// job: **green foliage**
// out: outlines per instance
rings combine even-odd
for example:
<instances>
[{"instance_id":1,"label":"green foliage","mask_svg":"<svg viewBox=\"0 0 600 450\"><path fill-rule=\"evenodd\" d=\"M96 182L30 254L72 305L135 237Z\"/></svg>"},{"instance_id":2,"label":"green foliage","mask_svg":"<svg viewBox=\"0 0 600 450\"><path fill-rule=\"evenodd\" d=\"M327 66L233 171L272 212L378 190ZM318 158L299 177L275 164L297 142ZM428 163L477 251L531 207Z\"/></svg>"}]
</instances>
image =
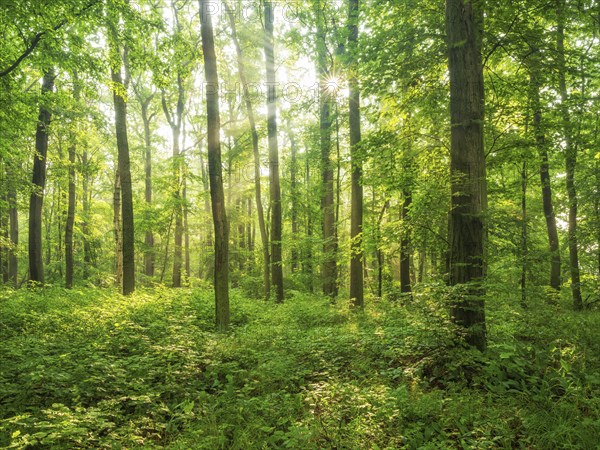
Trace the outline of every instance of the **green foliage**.
<instances>
[{"instance_id":1,"label":"green foliage","mask_svg":"<svg viewBox=\"0 0 600 450\"><path fill-rule=\"evenodd\" d=\"M47 289L0 293L0 446L8 448L304 448L372 448L594 448L600 435L600 349L595 334L600 321L599 313L577 314L564 306L532 301L528 311L519 311L510 295L498 295L488 309L490 344L486 355L457 346L454 332L439 301L447 289L440 285L423 286L408 303L369 302L365 312L354 313L346 302L331 306L328 300L292 291L286 304L271 306L233 291L232 331L226 335L214 333L212 292L202 290L142 290L127 299L112 291Z\"/></svg>"}]
</instances>

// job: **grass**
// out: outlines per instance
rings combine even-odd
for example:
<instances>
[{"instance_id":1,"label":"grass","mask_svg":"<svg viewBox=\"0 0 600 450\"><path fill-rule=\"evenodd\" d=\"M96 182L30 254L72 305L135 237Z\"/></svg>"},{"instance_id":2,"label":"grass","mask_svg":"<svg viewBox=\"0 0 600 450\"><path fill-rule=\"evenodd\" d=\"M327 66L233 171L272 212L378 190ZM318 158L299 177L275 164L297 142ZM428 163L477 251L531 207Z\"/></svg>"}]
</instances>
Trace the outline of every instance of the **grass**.
<instances>
[{"instance_id":1,"label":"grass","mask_svg":"<svg viewBox=\"0 0 600 450\"><path fill-rule=\"evenodd\" d=\"M282 306L244 297L238 290L232 293L232 330L226 334L214 333L212 292L204 290L144 289L125 299L111 290L65 290L57 288L0 293L0 448L28 448L313 449L563 448L594 449L600 441L600 312L573 313L565 306L533 302L528 312L520 309L515 301L501 296L488 302L490 345L485 355L456 346L453 329L439 304L440 288L428 287L411 302L369 301L365 312L353 313L344 301L332 306L324 298L293 292Z\"/></svg>"}]
</instances>

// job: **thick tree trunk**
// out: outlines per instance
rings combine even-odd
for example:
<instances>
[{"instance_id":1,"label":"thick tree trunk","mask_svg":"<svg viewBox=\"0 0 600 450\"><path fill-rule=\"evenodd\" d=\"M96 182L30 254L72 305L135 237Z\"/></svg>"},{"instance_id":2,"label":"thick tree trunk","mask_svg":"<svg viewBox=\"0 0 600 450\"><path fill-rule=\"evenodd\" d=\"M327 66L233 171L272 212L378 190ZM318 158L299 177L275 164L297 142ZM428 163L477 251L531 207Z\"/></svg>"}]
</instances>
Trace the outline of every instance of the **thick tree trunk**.
<instances>
[{"instance_id":1,"label":"thick tree trunk","mask_svg":"<svg viewBox=\"0 0 600 450\"><path fill-rule=\"evenodd\" d=\"M557 0L557 42L558 86L561 99L560 109L565 146L566 182L569 209L568 230L568 239L571 282L571 287L574 309L579 310L583 309L583 303L580 282L580 274L578 250L577 223L578 201L575 183L575 172L577 160L577 149L573 142L571 118L568 108L569 99L566 82L566 69L564 39L565 33L565 19L564 14L565 0Z\"/></svg>"},{"instance_id":2,"label":"thick tree trunk","mask_svg":"<svg viewBox=\"0 0 600 450\"><path fill-rule=\"evenodd\" d=\"M277 97L273 32L274 14L272 2L266 1L264 5L265 47L267 90L267 120L269 155L270 198L271 214L271 281L276 294L275 301L279 303L284 301L282 254L282 217L281 194L279 175L279 161L277 131L277 111L276 107Z\"/></svg>"},{"instance_id":3,"label":"thick tree trunk","mask_svg":"<svg viewBox=\"0 0 600 450\"><path fill-rule=\"evenodd\" d=\"M230 8L226 6L227 11L232 32L232 37L237 53L238 72L242 86L246 109L251 132L254 162L254 173L255 199L263 252L263 281L265 298L270 298L270 259L269 242L262 199L260 178L261 180L260 163L259 139L251 100L247 82L242 50L237 34L234 16Z\"/></svg>"},{"instance_id":4,"label":"thick tree trunk","mask_svg":"<svg viewBox=\"0 0 600 450\"><path fill-rule=\"evenodd\" d=\"M39 113L36 135L35 152L33 167L33 175L32 180L33 190L30 197L29 218L29 242L28 246L29 254L29 281L37 283L44 283L44 275L42 241L42 210L46 177L46 164L48 145L48 130L51 118L51 112L47 104L44 103L54 88L55 72L52 67L44 73L41 91L42 97Z\"/></svg>"},{"instance_id":5,"label":"thick tree trunk","mask_svg":"<svg viewBox=\"0 0 600 450\"><path fill-rule=\"evenodd\" d=\"M548 152L545 135L542 126L542 114L540 98L539 65L539 57L536 50L532 56L531 60L533 61L530 71L530 99L533 110L533 123L536 146L540 157L540 176L542 191L543 208L546 224L549 246L551 262L550 277L550 285L555 291L560 291L561 281L561 264L559 242L556 220L553 204L549 163Z\"/></svg>"},{"instance_id":6,"label":"thick tree trunk","mask_svg":"<svg viewBox=\"0 0 600 450\"><path fill-rule=\"evenodd\" d=\"M411 293L412 289L411 285L410 268L410 228L408 223L409 219L409 212L412 201L412 195L410 191L404 191L404 199L401 210L402 230L400 246L400 277L401 293Z\"/></svg>"},{"instance_id":7,"label":"thick tree trunk","mask_svg":"<svg viewBox=\"0 0 600 450\"><path fill-rule=\"evenodd\" d=\"M226 330L229 324L229 288L228 284L229 274L228 246L229 230L225 206L225 197L223 189L223 182L221 158L219 101L219 84L211 14L213 4L208 0L199 0L200 12L202 45L206 84L208 147L209 173L211 200L215 238L215 289L216 325L219 330Z\"/></svg>"},{"instance_id":8,"label":"thick tree trunk","mask_svg":"<svg viewBox=\"0 0 600 450\"><path fill-rule=\"evenodd\" d=\"M319 6L315 9L317 25L317 61L319 77L320 140L321 158L321 206L323 217L322 227L323 239L322 288L324 295L333 298L337 297L338 291L337 281L336 234L334 195L334 185L333 166L331 158L331 130L332 126L331 107L332 98L328 82L329 72L327 58L326 36L323 12Z\"/></svg>"},{"instance_id":9,"label":"thick tree trunk","mask_svg":"<svg viewBox=\"0 0 600 450\"><path fill-rule=\"evenodd\" d=\"M451 315L454 322L465 329L467 343L481 350L486 349L486 332L484 299L485 293L483 284L485 273L484 249L485 231L483 214L487 205L485 159L483 133L484 115L484 95L481 47L483 28L483 0L446 0L446 27L448 43L450 86L451 139L451 197L452 207L449 217L449 282L451 286L461 287L451 308Z\"/></svg>"},{"instance_id":10,"label":"thick tree trunk","mask_svg":"<svg viewBox=\"0 0 600 450\"><path fill-rule=\"evenodd\" d=\"M362 165L362 160L358 146L361 140L360 92L357 75L357 49L359 14L359 0L348 0L349 7L348 14L348 30L349 34L348 45L350 54L349 75L349 127L352 174L351 187L351 236L350 287L350 296L355 306L360 307L364 306L364 281L362 240L363 210Z\"/></svg>"}]
</instances>

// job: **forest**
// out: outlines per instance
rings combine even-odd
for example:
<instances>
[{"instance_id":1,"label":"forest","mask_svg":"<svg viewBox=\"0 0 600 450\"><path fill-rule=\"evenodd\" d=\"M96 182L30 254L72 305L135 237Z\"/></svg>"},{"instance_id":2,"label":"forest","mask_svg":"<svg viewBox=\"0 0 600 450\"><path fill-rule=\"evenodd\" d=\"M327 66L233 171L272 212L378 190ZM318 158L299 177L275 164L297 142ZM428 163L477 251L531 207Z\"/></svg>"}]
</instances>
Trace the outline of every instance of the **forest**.
<instances>
[{"instance_id":1,"label":"forest","mask_svg":"<svg viewBox=\"0 0 600 450\"><path fill-rule=\"evenodd\" d=\"M0 448L13 449L270 449L597 449L600 438L600 0L300 0L0 0L0 275Z\"/></svg>"}]
</instances>

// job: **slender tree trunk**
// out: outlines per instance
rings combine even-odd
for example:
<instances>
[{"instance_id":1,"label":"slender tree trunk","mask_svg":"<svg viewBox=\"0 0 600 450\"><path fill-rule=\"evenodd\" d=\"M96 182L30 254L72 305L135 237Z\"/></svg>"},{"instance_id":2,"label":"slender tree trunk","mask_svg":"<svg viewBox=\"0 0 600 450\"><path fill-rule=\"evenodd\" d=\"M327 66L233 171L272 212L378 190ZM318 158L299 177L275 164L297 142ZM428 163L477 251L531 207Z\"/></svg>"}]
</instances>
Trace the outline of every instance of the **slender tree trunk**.
<instances>
[{"instance_id":1,"label":"slender tree trunk","mask_svg":"<svg viewBox=\"0 0 600 450\"><path fill-rule=\"evenodd\" d=\"M597 276L600 277L600 161L596 157L595 166L595 189L594 204L596 228L597 264ZM596 123L594 137L594 142L597 147L600 143L598 139L600 128L600 113L596 113ZM600 3L599 8L600 10Z\"/></svg>"},{"instance_id":2,"label":"slender tree trunk","mask_svg":"<svg viewBox=\"0 0 600 450\"><path fill-rule=\"evenodd\" d=\"M527 175L527 161L524 159L521 170L521 251L521 304L525 309L527 306L527 288L526 284L527 278L528 238L527 215L527 184L528 180Z\"/></svg>"},{"instance_id":3,"label":"slender tree trunk","mask_svg":"<svg viewBox=\"0 0 600 450\"><path fill-rule=\"evenodd\" d=\"M191 277L190 254L190 241L189 226L188 217L187 194L187 170L184 165L183 172L183 180L182 178L183 186L182 194L183 208L183 217L184 239L184 250L185 272L187 280L189 281Z\"/></svg>"},{"instance_id":4,"label":"slender tree trunk","mask_svg":"<svg viewBox=\"0 0 600 450\"><path fill-rule=\"evenodd\" d=\"M8 250L7 259L7 279L16 289L18 286L18 259L17 255L19 240L19 226L18 219L17 196L16 188L13 179L13 173L12 170L7 171L7 196L9 229L8 234L11 246Z\"/></svg>"},{"instance_id":5,"label":"slender tree trunk","mask_svg":"<svg viewBox=\"0 0 600 450\"><path fill-rule=\"evenodd\" d=\"M362 237L363 217L362 160L358 146L361 140L360 92L357 75L357 49L360 0L348 0L348 30L349 34L348 43L350 56L349 73L349 121L351 164L352 168L351 185L351 235L350 288L350 296L355 306L360 307L364 306L364 281Z\"/></svg>"},{"instance_id":6,"label":"slender tree trunk","mask_svg":"<svg viewBox=\"0 0 600 450\"><path fill-rule=\"evenodd\" d=\"M451 317L455 323L465 328L467 343L483 351L486 347L486 333L484 300L485 292L483 284L485 273L484 248L485 232L483 214L487 205L485 159L483 133L484 113L484 94L481 46L483 31L483 0L446 0L446 26L448 45L450 85L451 139L451 194L452 207L449 218L449 282L451 286L465 286L457 294L455 301L451 308Z\"/></svg>"},{"instance_id":7,"label":"slender tree trunk","mask_svg":"<svg viewBox=\"0 0 600 450\"><path fill-rule=\"evenodd\" d=\"M115 175L113 187L113 226L115 246L115 285L122 288L123 280L123 245L122 238L121 215L121 189L120 174L118 168L115 171Z\"/></svg>"},{"instance_id":8,"label":"slender tree trunk","mask_svg":"<svg viewBox=\"0 0 600 450\"><path fill-rule=\"evenodd\" d=\"M550 285L555 291L560 291L561 281L561 264L558 233L557 229L556 218L553 205L549 164L548 152L545 135L542 126L542 114L540 98L539 65L539 57L536 50L532 56L531 61L533 61L530 71L530 80L531 102L533 110L533 123L536 145L540 159L540 176L542 191L543 208L546 224L551 259L550 280Z\"/></svg>"},{"instance_id":9,"label":"slender tree trunk","mask_svg":"<svg viewBox=\"0 0 600 450\"><path fill-rule=\"evenodd\" d=\"M232 36L237 55L238 73L242 87L247 114L251 132L254 162L254 173L255 199L263 252L263 281L265 298L270 298L270 260L269 243L261 192L261 182L259 140L252 104L247 82L242 50L237 35L234 15L228 5L226 7L232 32Z\"/></svg>"},{"instance_id":10,"label":"slender tree trunk","mask_svg":"<svg viewBox=\"0 0 600 450\"><path fill-rule=\"evenodd\" d=\"M173 145L172 149L173 165L173 186L174 212L175 223L174 242L173 275L173 287L181 287L182 254L183 234L183 216L181 196L181 175L180 144L181 130L185 99L184 98L184 89L181 74L177 73L177 80L178 93L176 109L173 115L169 110L164 93L163 91L162 104L163 111L171 128L172 132Z\"/></svg>"},{"instance_id":11,"label":"slender tree trunk","mask_svg":"<svg viewBox=\"0 0 600 450\"><path fill-rule=\"evenodd\" d=\"M90 239L89 221L90 215L90 195L89 191L90 177L89 173L90 169L89 164L89 160L87 150L84 149L82 156L83 177L82 178L82 200L83 218L81 226L83 238L84 263L83 268L83 278L86 279L89 277L89 269L92 263L92 259Z\"/></svg>"},{"instance_id":12,"label":"slender tree trunk","mask_svg":"<svg viewBox=\"0 0 600 450\"><path fill-rule=\"evenodd\" d=\"M145 99L139 98L141 107L141 113L144 130L144 146L145 200L147 207L150 208L152 204L152 148L150 122L153 115L149 113L149 106L155 94L152 94ZM154 237L152 227L151 226L145 233L144 271L145 275L153 278L155 269Z\"/></svg>"},{"instance_id":13,"label":"slender tree trunk","mask_svg":"<svg viewBox=\"0 0 600 450\"><path fill-rule=\"evenodd\" d=\"M212 5L210 0L199 0L202 44L206 85L207 121L209 173L211 200L215 238L215 289L216 325L219 330L226 330L229 324L229 288L228 284L229 274L228 250L229 230L225 206L225 197L223 189L223 182L221 158L219 101L219 84L211 13Z\"/></svg>"},{"instance_id":14,"label":"slender tree trunk","mask_svg":"<svg viewBox=\"0 0 600 450\"><path fill-rule=\"evenodd\" d=\"M309 276L308 280L309 284L308 288L311 293L314 291L313 274L313 245L312 241L313 231L313 224L312 211L310 206L312 203L312 198L310 186L310 161L308 155L306 155L305 168L306 203L306 234L308 242L306 246L306 252L303 261L303 272Z\"/></svg>"},{"instance_id":15,"label":"slender tree trunk","mask_svg":"<svg viewBox=\"0 0 600 450\"><path fill-rule=\"evenodd\" d=\"M40 107L36 134L35 153L33 168L33 175L32 179L33 191L30 197L29 218L29 242L28 246L29 254L29 278L30 282L44 283L44 275L42 241L42 210L46 177L46 164L48 145L48 130L51 118L51 112L46 102L54 87L55 73L54 69L51 68L44 72L43 81L41 90L42 94L42 98Z\"/></svg>"},{"instance_id":16,"label":"slender tree trunk","mask_svg":"<svg viewBox=\"0 0 600 450\"><path fill-rule=\"evenodd\" d=\"M65 226L65 262L66 266L65 275L65 285L68 290L73 287L74 266L73 241L73 233L75 217L76 193L76 174L75 170L76 146L75 142L72 142L68 149L69 162L68 175L69 180L68 187L68 195L67 218ZM77 73L74 73L74 83L73 100L78 103L80 96L80 88Z\"/></svg>"},{"instance_id":17,"label":"slender tree trunk","mask_svg":"<svg viewBox=\"0 0 600 450\"><path fill-rule=\"evenodd\" d=\"M294 136L288 123L288 132L290 140L291 152L290 180L291 184L291 216L292 238L293 242L291 250L291 269L292 273L297 272L299 264L298 247L298 235L299 231L298 220L298 194L297 171L297 148Z\"/></svg>"},{"instance_id":18,"label":"slender tree trunk","mask_svg":"<svg viewBox=\"0 0 600 450\"><path fill-rule=\"evenodd\" d=\"M74 144L68 148L69 156L69 176L68 199L67 218L65 228L65 261L66 265L65 276L65 287L68 289L72 288L73 283L74 267L73 242L73 232L75 216L75 197L76 193L75 166L75 156L76 148Z\"/></svg>"},{"instance_id":19,"label":"slender tree trunk","mask_svg":"<svg viewBox=\"0 0 600 450\"><path fill-rule=\"evenodd\" d=\"M566 5L564 0L557 0L557 54L559 91L561 99L560 109L565 145L566 180L569 210L568 231L568 239L571 282L571 287L574 309L579 310L583 309L583 303L580 284L580 274L578 250L577 223L578 201L575 183L575 172L577 160L577 149L573 142L571 118L568 108L569 99L566 82L566 69L564 39L565 35L565 23L564 10Z\"/></svg>"},{"instance_id":20,"label":"slender tree trunk","mask_svg":"<svg viewBox=\"0 0 600 450\"><path fill-rule=\"evenodd\" d=\"M9 238L9 224L8 211L3 208L1 203L0 205L0 234L4 240L5 244L4 245L0 239L0 271L2 283L8 283L9 279L8 272L8 257L10 250L10 245L8 244ZM7 183L4 178L8 179L8 169L5 171L3 167L0 166L0 182L4 187ZM2 199L8 206L8 194L3 192ZM0 162L2 162L1 158Z\"/></svg>"},{"instance_id":21,"label":"slender tree trunk","mask_svg":"<svg viewBox=\"0 0 600 450\"><path fill-rule=\"evenodd\" d=\"M116 28L119 21L118 13L114 11L109 11L111 21L108 25L109 39L109 52L114 65L115 61L118 65L111 67L111 78L113 85L113 98L115 114L115 127L117 143L118 163L118 168L121 190L122 242L123 264L123 276L122 291L125 296L134 292L135 288L134 222L132 188L127 123L127 111L126 94L129 80L124 81L121 74L122 64L127 65L127 50L122 56L118 44L118 34Z\"/></svg>"},{"instance_id":22,"label":"slender tree trunk","mask_svg":"<svg viewBox=\"0 0 600 450\"><path fill-rule=\"evenodd\" d=\"M277 111L276 107L277 97L275 70L274 41L273 35L274 15L272 2L265 0L264 7L265 41L266 74L267 82L267 120L269 155L270 198L271 214L271 266L272 276L271 281L276 293L275 299L278 304L284 301L282 255L282 218L281 193L279 175L279 161L277 133Z\"/></svg>"},{"instance_id":23,"label":"slender tree trunk","mask_svg":"<svg viewBox=\"0 0 600 450\"><path fill-rule=\"evenodd\" d=\"M331 107L331 93L327 82L329 75L324 18L319 3L315 11L317 18L317 62L318 66L320 95L319 94L320 126L321 172L322 185L321 192L321 207L323 215L323 247L324 259L322 267L322 284L323 294L332 298L337 297L338 292L337 279L336 242L334 194L334 185L333 166L331 158L331 130L332 126Z\"/></svg>"},{"instance_id":24,"label":"slender tree trunk","mask_svg":"<svg viewBox=\"0 0 600 450\"><path fill-rule=\"evenodd\" d=\"M411 287L410 268L410 231L408 221L409 223L409 212L412 201L412 193L406 189L403 194L404 198L401 210L402 230L400 246L400 277L401 293L411 293L412 289Z\"/></svg>"}]
</instances>

